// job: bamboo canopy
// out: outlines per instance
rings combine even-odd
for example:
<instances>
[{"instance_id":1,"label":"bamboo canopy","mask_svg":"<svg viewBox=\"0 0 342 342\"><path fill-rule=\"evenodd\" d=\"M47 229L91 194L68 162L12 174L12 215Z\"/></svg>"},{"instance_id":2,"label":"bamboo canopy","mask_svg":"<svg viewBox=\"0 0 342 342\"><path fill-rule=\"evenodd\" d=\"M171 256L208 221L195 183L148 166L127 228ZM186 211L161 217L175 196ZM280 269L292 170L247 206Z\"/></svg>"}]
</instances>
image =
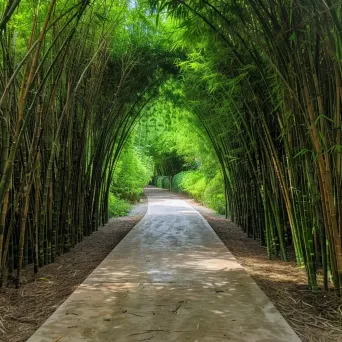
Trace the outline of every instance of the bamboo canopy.
<instances>
[{"instance_id":1,"label":"bamboo canopy","mask_svg":"<svg viewBox=\"0 0 342 342\"><path fill-rule=\"evenodd\" d=\"M290 247L294 247L297 264L306 268L310 289L333 286L338 293L342 294L342 265L341 62L341 2L336 0L210 0L153 0L136 2L135 6L126 1L53 0L32 6L28 1L10 0L1 2L3 13L0 23L1 40L0 85L1 152L0 167L0 271L2 283L6 283L9 274L16 273L16 284L20 285L22 268L34 263L34 272L74 246L108 220L107 208L109 188L114 168L124 144L147 102L158 96L158 88L168 77L175 77L182 88L182 100L191 111L197 115L210 139L220 162L226 191L227 212L246 233L266 245L268 256L288 260ZM167 31L168 19L180 30L176 35ZM166 33L151 23L156 20Z\"/></svg>"}]
</instances>

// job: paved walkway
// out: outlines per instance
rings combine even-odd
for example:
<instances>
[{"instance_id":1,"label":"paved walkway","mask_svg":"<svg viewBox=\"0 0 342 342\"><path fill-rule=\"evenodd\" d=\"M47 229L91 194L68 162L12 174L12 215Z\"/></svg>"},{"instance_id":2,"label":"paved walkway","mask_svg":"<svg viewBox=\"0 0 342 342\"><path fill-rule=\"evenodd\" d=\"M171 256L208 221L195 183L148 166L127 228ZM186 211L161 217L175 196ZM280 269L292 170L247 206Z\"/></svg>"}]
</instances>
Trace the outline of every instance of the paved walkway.
<instances>
[{"instance_id":1,"label":"paved walkway","mask_svg":"<svg viewBox=\"0 0 342 342\"><path fill-rule=\"evenodd\" d=\"M148 198L148 213L85 281L55 312L28 341L33 342L67 341L71 342L98 341L150 341L154 342L169 341L213 342L220 341L254 341L271 342L280 341L287 342L300 340L269 300L226 248L208 224L197 211L180 199L164 190L149 187L146 191Z\"/></svg>"}]
</instances>

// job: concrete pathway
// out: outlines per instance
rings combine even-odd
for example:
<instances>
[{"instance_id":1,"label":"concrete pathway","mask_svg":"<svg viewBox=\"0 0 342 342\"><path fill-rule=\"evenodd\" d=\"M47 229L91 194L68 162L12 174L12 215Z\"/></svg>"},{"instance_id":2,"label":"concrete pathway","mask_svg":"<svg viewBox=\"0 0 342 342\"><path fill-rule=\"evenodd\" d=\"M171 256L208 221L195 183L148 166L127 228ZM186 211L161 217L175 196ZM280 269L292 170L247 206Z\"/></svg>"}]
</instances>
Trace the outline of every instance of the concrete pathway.
<instances>
[{"instance_id":1,"label":"concrete pathway","mask_svg":"<svg viewBox=\"0 0 342 342\"><path fill-rule=\"evenodd\" d=\"M148 198L148 212L141 222L134 228L85 281L55 312L28 341L33 342L67 341L71 342L90 341L150 341L154 342L169 341L190 341L195 342L238 341L287 342L300 340L270 301L227 249L201 215L184 201L164 190L149 187L146 191Z\"/></svg>"}]
</instances>

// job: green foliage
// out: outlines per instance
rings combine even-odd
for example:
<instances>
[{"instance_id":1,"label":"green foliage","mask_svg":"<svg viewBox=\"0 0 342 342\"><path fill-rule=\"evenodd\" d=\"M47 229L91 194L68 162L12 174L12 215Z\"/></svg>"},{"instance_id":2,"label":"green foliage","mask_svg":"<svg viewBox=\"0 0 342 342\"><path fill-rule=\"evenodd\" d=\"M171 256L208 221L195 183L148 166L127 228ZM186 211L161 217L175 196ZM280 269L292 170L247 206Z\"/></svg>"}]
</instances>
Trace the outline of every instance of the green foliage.
<instances>
[{"instance_id":1,"label":"green foliage","mask_svg":"<svg viewBox=\"0 0 342 342\"><path fill-rule=\"evenodd\" d=\"M135 131L136 140L136 144L141 147L147 155L152 155L156 174L163 175L174 175L183 170L195 169L199 167L205 168L210 172L215 174L215 170L220 167L214 150L202 123L193 112L188 111L188 104L182 96L182 87L181 82L171 79L160 88L160 96L151 103L144 111L141 119Z\"/></svg>"},{"instance_id":2,"label":"green foliage","mask_svg":"<svg viewBox=\"0 0 342 342\"><path fill-rule=\"evenodd\" d=\"M179 192L185 192L185 190L182 185L183 184L183 180L187 173L187 171L183 171L173 176L172 181L172 191Z\"/></svg>"},{"instance_id":3,"label":"green foliage","mask_svg":"<svg viewBox=\"0 0 342 342\"><path fill-rule=\"evenodd\" d=\"M185 192L186 192L196 199L200 201L202 198L202 196L206 187L206 180L205 176L202 171L197 170L195 171L187 171L182 181L181 185Z\"/></svg>"},{"instance_id":4,"label":"green foliage","mask_svg":"<svg viewBox=\"0 0 342 342\"><path fill-rule=\"evenodd\" d=\"M224 193L229 197L228 210L232 218L246 233L267 246L268 256L287 260L287 246L294 247L298 265L306 265L309 287L317 289L317 271L323 272L323 286L327 290L329 275L342 295L341 193L342 189L341 78L341 1L297 1L287 0L205 1L201 0L91 1L71 0L49 1L0 1L1 60L0 189L0 273L7 274L17 268L19 285L22 265L34 262L36 270L76 244L82 235L88 235L108 219L107 201L112 215L126 212L123 200L136 201L152 175L166 175L152 179L160 187L168 188L168 176L175 176L172 187L177 191L184 191L221 212L224 207Z\"/></svg>"},{"instance_id":5,"label":"green foliage","mask_svg":"<svg viewBox=\"0 0 342 342\"><path fill-rule=\"evenodd\" d=\"M199 201L215 210L219 213L224 214L225 212L225 204L224 187L221 172L217 172L214 178L208 178L206 174L201 171L195 170L181 172L175 175L172 180L172 190L176 192L183 192L188 194Z\"/></svg>"},{"instance_id":6,"label":"green foliage","mask_svg":"<svg viewBox=\"0 0 342 342\"><path fill-rule=\"evenodd\" d=\"M205 190L201 198L201 201L208 206L212 208L221 214L225 214L226 205L224 191L224 183L223 181L221 172L218 172L206 185Z\"/></svg>"},{"instance_id":7,"label":"green foliage","mask_svg":"<svg viewBox=\"0 0 342 342\"><path fill-rule=\"evenodd\" d=\"M129 212L131 208L131 204L127 201L119 198L115 196L112 192L109 193L108 204L108 213L109 217L115 217L126 216Z\"/></svg>"},{"instance_id":8,"label":"green foliage","mask_svg":"<svg viewBox=\"0 0 342 342\"><path fill-rule=\"evenodd\" d=\"M116 197L133 202L139 200L142 194L144 188L149 182L153 173L152 159L142 153L138 148L133 145L131 139L126 145L122 152L114 170L113 177L110 190Z\"/></svg>"},{"instance_id":9,"label":"green foliage","mask_svg":"<svg viewBox=\"0 0 342 342\"><path fill-rule=\"evenodd\" d=\"M157 176L155 179L155 185L160 188L164 188L163 185L164 181L168 180L168 176Z\"/></svg>"},{"instance_id":10,"label":"green foliage","mask_svg":"<svg viewBox=\"0 0 342 342\"><path fill-rule=\"evenodd\" d=\"M225 202L221 172L221 168L211 141L208 136L204 125L194 113L189 110L189 103L184 102L182 86L178 80L170 79L160 89L160 96L151 103L144 111L141 119L134 132L134 142L145 154L151 156L154 166L154 171L158 176L153 177L152 184L160 188L169 189L169 176L172 176L172 190L178 192L184 192L220 212L225 211Z\"/></svg>"},{"instance_id":11,"label":"green foliage","mask_svg":"<svg viewBox=\"0 0 342 342\"><path fill-rule=\"evenodd\" d=\"M170 187L170 180L169 176L165 177L164 177L162 181L162 188L167 189L171 188Z\"/></svg>"}]
</instances>

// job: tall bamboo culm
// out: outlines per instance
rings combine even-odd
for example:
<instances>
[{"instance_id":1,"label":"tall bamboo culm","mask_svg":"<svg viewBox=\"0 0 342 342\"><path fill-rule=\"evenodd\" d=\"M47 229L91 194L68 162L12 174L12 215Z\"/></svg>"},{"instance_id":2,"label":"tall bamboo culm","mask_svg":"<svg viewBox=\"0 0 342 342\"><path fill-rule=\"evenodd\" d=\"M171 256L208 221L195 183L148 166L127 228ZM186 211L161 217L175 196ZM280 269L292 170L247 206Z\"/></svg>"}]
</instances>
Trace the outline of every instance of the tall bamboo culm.
<instances>
[{"instance_id":1,"label":"tall bamboo culm","mask_svg":"<svg viewBox=\"0 0 342 342\"><path fill-rule=\"evenodd\" d=\"M113 6L111 1L95 2L89 7L89 1L61 1L51 0L48 4L20 5L14 13L5 8L6 22L0 22L1 45L0 122L1 127L0 196L1 209L0 222L0 279L2 284L6 284L9 276L13 276L19 288L23 267L33 264L35 273L41 267L54 261L56 257L66 252L108 220L108 216L103 204L107 202L112 172L123 145L139 114L139 110L153 93L158 80L163 78L163 73L156 62L166 59L161 55L155 54L153 58L140 46L129 43L134 33L127 30L121 33L121 40L128 40L124 50L114 51L112 47L114 34L123 20L127 2ZM33 24L30 29L20 25L20 15ZM103 15L111 15L111 20L105 20ZM18 41L18 31L23 38Z\"/></svg>"},{"instance_id":2,"label":"tall bamboo culm","mask_svg":"<svg viewBox=\"0 0 342 342\"><path fill-rule=\"evenodd\" d=\"M315 291L321 286L326 289L331 285L342 295L342 258L341 117L341 16L342 4L338 1L300 1L294 0L271 1L267 0L215 1L202 0L194 1L183 0L176 2L164 0L156 1L150 0L153 10L166 11L178 21L186 20L189 30L185 29L183 46L192 47L186 60L179 63L185 82L186 101L191 101L193 110L201 119L219 156L225 181L228 200L228 210L231 217L249 236L259 240L266 245L269 258L279 257L288 261L289 249L294 249L298 265L306 268L309 286Z\"/></svg>"}]
</instances>

